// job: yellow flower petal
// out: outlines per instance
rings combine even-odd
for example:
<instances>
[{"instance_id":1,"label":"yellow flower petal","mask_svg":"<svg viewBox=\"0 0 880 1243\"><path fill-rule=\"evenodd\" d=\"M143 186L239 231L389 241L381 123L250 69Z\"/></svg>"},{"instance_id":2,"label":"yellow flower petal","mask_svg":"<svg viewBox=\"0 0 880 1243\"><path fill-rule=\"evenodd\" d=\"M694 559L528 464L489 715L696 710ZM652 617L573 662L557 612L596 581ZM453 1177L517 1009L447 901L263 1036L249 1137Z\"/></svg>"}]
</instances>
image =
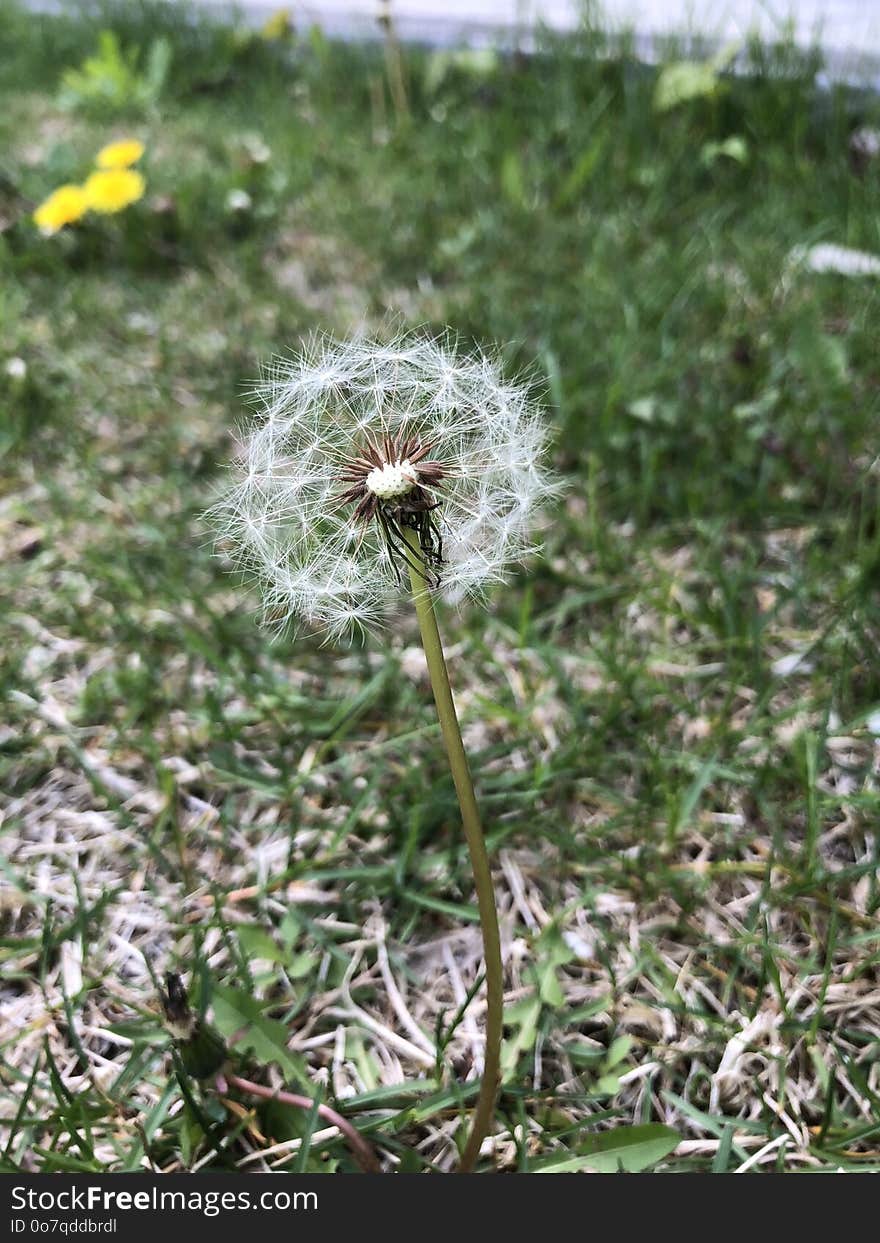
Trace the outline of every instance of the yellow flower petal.
<instances>
[{"instance_id":1,"label":"yellow flower petal","mask_svg":"<svg viewBox=\"0 0 880 1243\"><path fill-rule=\"evenodd\" d=\"M140 160L145 150L144 144L137 140L122 140L105 146L98 153L96 157L96 164L101 169L124 169Z\"/></svg>"},{"instance_id":2,"label":"yellow flower petal","mask_svg":"<svg viewBox=\"0 0 880 1243\"><path fill-rule=\"evenodd\" d=\"M88 208L100 213L112 214L120 211L141 198L145 192L146 184L142 175L130 169L113 169L91 173L83 187Z\"/></svg>"},{"instance_id":3,"label":"yellow flower petal","mask_svg":"<svg viewBox=\"0 0 880 1243\"><path fill-rule=\"evenodd\" d=\"M292 22L290 10L286 8L282 8L270 16L263 26L261 33L263 38L270 41L286 38L292 32Z\"/></svg>"},{"instance_id":4,"label":"yellow flower petal","mask_svg":"<svg viewBox=\"0 0 880 1243\"><path fill-rule=\"evenodd\" d=\"M67 184L58 188L37 207L33 214L33 219L40 230L46 234L52 235L66 225L78 221L88 209L88 202L83 188L73 184Z\"/></svg>"}]
</instances>

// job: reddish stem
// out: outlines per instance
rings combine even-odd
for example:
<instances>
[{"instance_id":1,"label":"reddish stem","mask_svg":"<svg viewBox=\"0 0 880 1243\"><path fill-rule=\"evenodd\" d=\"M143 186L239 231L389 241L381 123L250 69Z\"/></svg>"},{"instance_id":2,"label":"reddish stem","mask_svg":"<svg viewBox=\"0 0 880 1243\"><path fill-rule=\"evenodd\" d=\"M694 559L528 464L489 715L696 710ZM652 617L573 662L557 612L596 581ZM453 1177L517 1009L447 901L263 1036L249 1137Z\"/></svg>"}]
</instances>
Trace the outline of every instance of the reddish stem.
<instances>
[{"instance_id":1,"label":"reddish stem","mask_svg":"<svg viewBox=\"0 0 880 1243\"><path fill-rule=\"evenodd\" d=\"M329 1106L320 1103L316 1106L318 1115L331 1124L337 1127L347 1141L350 1148L362 1171L366 1173L381 1173L381 1167L372 1146L348 1120ZM269 1101L276 1101L295 1108L310 1110L314 1107L315 1102L307 1096L274 1089L256 1083L234 1074L227 1074L224 1079L228 1085L237 1088L242 1092Z\"/></svg>"}]
</instances>

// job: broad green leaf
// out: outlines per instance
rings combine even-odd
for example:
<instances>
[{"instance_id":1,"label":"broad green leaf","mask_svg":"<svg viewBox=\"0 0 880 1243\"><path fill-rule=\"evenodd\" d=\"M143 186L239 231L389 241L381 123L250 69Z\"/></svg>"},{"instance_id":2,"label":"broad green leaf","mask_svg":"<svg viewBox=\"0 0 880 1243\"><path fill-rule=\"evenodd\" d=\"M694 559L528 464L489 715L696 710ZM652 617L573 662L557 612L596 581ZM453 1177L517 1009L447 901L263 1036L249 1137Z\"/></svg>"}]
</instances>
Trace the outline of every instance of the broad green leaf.
<instances>
[{"instance_id":1,"label":"broad green leaf","mask_svg":"<svg viewBox=\"0 0 880 1243\"><path fill-rule=\"evenodd\" d=\"M502 1056L502 1079L505 1081L513 1076L523 1051L534 1047L537 1034L537 1027L541 1012L541 999L534 995L522 999L507 1008L505 1012L505 1022L513 1031L513 1035L504 1042Z\"/></svg>"},{"instance_id":2,"label":"broad green leaf","mask_svg":"<svg viewBox=\"0 0 880 1243\"><path fill-rule=\"evenodd\" d=\"M535 943L534 949L540 998L543 1003L553 1008L560 1008L564 1002L564 994L557 975L557 969L573 961L575 954L565 941L557 924L550 924L541 934Z\"/></svg>"},{"instance_id":3,"label":"broad green leaf","mask_svg":"<svg viewBox=\"0 0 880 1243\"><path fill-rule=\"evenodd\" d=\"M284 953L275 942L264 930L252 925L240 925L236 931L239 942L249 960L260 959L272 962L279 962L285 957Z\"/></svg>"},{"instance_id":4,"label":"broad green leaf","mask_svg":"<svg viewBox=\"0 0 880 1243\"><path fill-rule=\"evenodd\" d=\"M672 1152L679 1142L679 1136L673 1129L658 1123L620 1127L613 1130L592 1135L579 1144L577 1152L556 1155L532 1167L534 1173L568 1173L589 1169L600 1173L639 1172L657 1163Z\"/></svg>"},{"instance_id":5,"label":"broad green leaf","mask_svg":"<svg viewBox=\"0 0 880 1243\"><path fill-rule=\"evenodd\" d=\"M707 165L712 165L719 157L725 157L741 164L747 164L749 152L747 142L742 136L733 135L722 141L718 142L714 141L705 143L702 148L700 154L701 162Z\"/></svg>"},{"instance_id":6,"label":"broad green leaf","mask_svg":"<svg viewBox=\"0 0 880 1243\"><path fill-rule=\"evenodd\" d=\"M623 1035L614 1039L609 1047L605 1061L605 1065L609 1070L618 1065L626 1059L633 1045L632 1039L629 1036Z\"/></svg>"},{"instance_id":7,"label":"broad green leaf","mask_svg":"<svg viewBox=\"0 0 880 1243\"><path fill-rule=\"evenodd\" d=\"M307 977L315 970L315 959L313 954L304 952L296 955L288 962L286 969L286 974L290 980L299 980Z\"/></svg>"},{"instance_id":8,"label":"broad green leaf","mask_svg":"<svg viewBox=\"0 0 880 1243\"><path fill-rule=\"evenodd\" d=\"M516 151L511 150L506 152L502 160L500 178L503 191L508 200L516 206L522 208L525 204L526 198L523 169L521 161Z\"/></svg>"},{"instance_id":9,"label":"broad green leaf","mask_svg":"<svg viewBox=\"0 0 880 1243\"><path fill-rule=\"evenodd\" d=\"M492 49L465 49L449 51L442 50L434 52L427 58L424 81L425 93L430 96L436 93L451 72L458 71L475 79L487 78L494 73L499 63L498 53Z\"/></svg>"},{"instance_id":10,"label":"broad green leaf","mask_svg":"<svg viewBox=\"0 0 880 1243\"><path fill-rule=\"evenodd\" d=\"M668 111L685 102L698 98L710 97L716 93L720 82L714 65L688 61L682 61L670 64L664 67L657 80L654 96L654 108L661 112Z\"/></svg>"},{"instance_id":11,"label":"broad green leaf","mask_svg":"<svg viewBox=\"0 0 880 1243\"><path fill-rule=\"evenodd\" d=\"M244 1032L231 1048L230 1052L251 1051L260 1061L276 1063L285 1074L301 1079L305 1076L298 1059L286 1049L288 1034L286 1028L280 1022L267 1018L262 1012L258 1001L243 991L224 986L213 986L211 997L216 1027L227 1040L239 1032Z\"/></svg>"},{"instance_id":12,"label":"broad green leaf","mask_svg":"<svg viewBox=\"0 0 880 1243\"><path fill-rule=\"evenodd\" d=\"M606 1051L600 1044L590 1044L585 1041L578 1041L566 1045L566 1054L573 1064L590 1066L594 1068L604 1063Z\"/></svg>"}]
</instances>

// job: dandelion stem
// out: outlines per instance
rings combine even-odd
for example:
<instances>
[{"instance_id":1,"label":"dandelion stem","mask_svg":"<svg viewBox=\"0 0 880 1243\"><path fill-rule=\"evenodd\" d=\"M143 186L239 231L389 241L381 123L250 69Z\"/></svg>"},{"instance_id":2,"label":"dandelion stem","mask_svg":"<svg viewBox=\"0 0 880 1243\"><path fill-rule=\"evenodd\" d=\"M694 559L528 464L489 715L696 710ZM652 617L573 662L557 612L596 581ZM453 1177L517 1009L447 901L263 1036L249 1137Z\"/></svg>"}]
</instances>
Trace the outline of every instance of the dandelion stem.
<instances>
[{"instance_id":1,"label":"dandelion stem","mask_svg":"<svg viewBox=\"0 0 880 1243\"><path fill-rule=\"evenodd\" d=\"M492 1122L499 1085L503 997L503 981L499 925L490 868L470 771L452 695L432 598L425 575L419 569L421 555L416 533L406 528L404 532L413 552L413 559L408 561L413 596L443 739L458 799L476 887L485 961L487 993L486 1041L483 1077L468 1139L460 1161L459 1173L472 1173L483 1140Z\"/></svg>"},{"instance_id":2,"label":"dandelion stem","mask_svg":"<svg viewBox=\"0 0 880 1243\"><path fill-rule=\"evenodd\" d=\"M317 1114L336 1127L345 1138L363 1172L368 1173L381 1173L381 1167L371 1145L347 1119L329 1106L319 1102L317 1106ZM311 1110L314 1106L312 1099L307 1096L274 1089L254 1082L232 1073L227 1073L224 1077L225 1083L246 1094L270 1101L275 1101L298 1109Z\"/></svg>"}]
</instances>

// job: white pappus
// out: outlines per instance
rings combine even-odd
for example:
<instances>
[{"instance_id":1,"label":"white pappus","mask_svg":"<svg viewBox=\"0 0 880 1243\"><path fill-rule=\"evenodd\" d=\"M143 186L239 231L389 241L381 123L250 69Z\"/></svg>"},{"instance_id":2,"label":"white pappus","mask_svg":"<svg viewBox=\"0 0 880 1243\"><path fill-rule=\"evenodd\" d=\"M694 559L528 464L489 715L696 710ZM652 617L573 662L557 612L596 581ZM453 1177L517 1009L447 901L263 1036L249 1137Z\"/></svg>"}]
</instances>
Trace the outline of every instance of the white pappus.
<instances>
[{"instance_id":1,"label":"white pappus","mask_svg":"<svg viewBox=\"0 0 880 1243\"><path fill-rule=\"evenodd\" d=\"M477 595L504 579L510 566L538 549L533 537L542 507L558 490L544 463L549 434L542 412L523 385L506 381L495 358L484 352L463 353L453 339L411 334L386 342L368 338L342 342L315 337L297 357L273 361L256 392L261 408L253 424L245 429L232 483L209 513L216 530L237 563L259 577L267 616L282 624L301 618L339 637L354 629L369 630L379 626L402 594L402 566L416 558L427 582L453 603ZM406 528L418 534L419 553L406 540Z\"/></svg>"}]
</instances>

